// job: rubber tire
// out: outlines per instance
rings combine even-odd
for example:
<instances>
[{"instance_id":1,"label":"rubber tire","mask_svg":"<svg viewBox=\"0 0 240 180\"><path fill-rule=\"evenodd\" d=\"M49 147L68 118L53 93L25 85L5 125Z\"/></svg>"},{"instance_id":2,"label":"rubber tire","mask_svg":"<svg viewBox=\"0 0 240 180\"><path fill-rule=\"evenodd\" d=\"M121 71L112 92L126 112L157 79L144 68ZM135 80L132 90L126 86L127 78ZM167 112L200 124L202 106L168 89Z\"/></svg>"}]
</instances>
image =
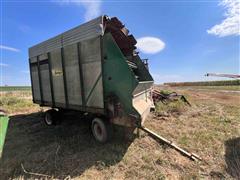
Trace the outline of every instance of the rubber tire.
<instances>
[{"instance_id":1,"label":"rubber tire","mask_svg":"<svg viewBox=\"0 0 240 180\"><path fill-rule=\"evenodd\" d=\"M57 111L53 109L49 110L48 110L45 112L44 121L47 126L52 126L57 124Z\"/></svg>"},{"instance_id":2,"label":"rubber tire","mask_svg":"<svg viewBox=\"0 0 240 180\"><path fill-rule=\"evenodd\" d=\"M97 141L101 143L105 143L110 139L111 135L111 128L109 123L101 119L96 117L96 118L93 119L92 122L91 128L93 135L96 140Z\"/></svg>"}]
</instances>

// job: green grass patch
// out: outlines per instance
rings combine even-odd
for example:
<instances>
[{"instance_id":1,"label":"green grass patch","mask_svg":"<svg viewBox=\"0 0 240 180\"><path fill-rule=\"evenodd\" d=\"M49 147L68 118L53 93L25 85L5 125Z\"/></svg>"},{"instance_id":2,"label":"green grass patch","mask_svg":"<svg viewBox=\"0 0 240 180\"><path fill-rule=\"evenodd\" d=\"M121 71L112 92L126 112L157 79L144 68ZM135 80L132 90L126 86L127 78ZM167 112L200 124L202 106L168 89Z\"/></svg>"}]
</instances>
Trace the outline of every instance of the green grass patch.
<instances>
[{"instance_id":1,"label":"green grass patch","mask_svg":"<svg viewBox=\"0 0 240 180\"><path fill-rule=\"evenodd\" d=\"M175 101L174 101L167 103L169 104L164 104L160 102L158 104L157 102L156 109L156 113L164 114L167 113L172 114L177 113L175 114L180 114L186 110L186 105L183 101L179 100Z\"/></svg>"},{"instance_id":2,"label":"green grass patch","mask_svg":"<svg viewBox=\"0 0 240 180\"><path fill-rule=\"evenodd\" d=\"M160 93L164 95L170 95L168 94L172 93L172 91L166 90L161 90Z\"/></svg>"},{"instance_id":3,"label":"green grass patch","mask_svg":"<svg viewBox=\"0 0 240 180\"><path fill-rule=\"evenodd\" d=\"M214 90L219 90L234 91L240 91L240 85L234 85L230 86L195 86L191 88L194 88L199 89Z\"/></svg>"},{"instance_id":4,"label":"green grass patch","mask_svg":"<svg viewBox=\"0 0 240 180\"><path fill-rule=\"evenodd\" d=\"M179 142L179 144L187 146L189 142L189 138L185 135L181 137L178 142Z\"/></svg>"},{"instance_id":5,"label":"green grass patch","mask_svg":"<svg viewBox=\"0 0 240 180\"><path fill-rule=\"evenodd\" d=\"M10 97L6 96L8 97L1 97L0 100L0 106L13 106L17 104L21 103L25 100L21 99L20 99L16 97Z\"/></svg>"},{"instance_id":6,"label":"green grass patch","mask_svg":"<svg viewBox=\"0 0 240 180\"><path fill-rule=\"evenodd\" d=\"M168 83L164 83L164 85L175 86L229 86L236 85L240 86L240 80L238 79L234 80L227 80L211 81L207 81L191 82L178 82Z\"/></svg>"},{"instance_id":7,"label":"green grass patch","mask_svg":"<svg viewBox=\"0 0 240 180\"><path fill-rule=\"evenodd\" d=\"M31 90L31 86L0 86L0 92L3 91L30 91Z\"/></svg>"}]
</instances>

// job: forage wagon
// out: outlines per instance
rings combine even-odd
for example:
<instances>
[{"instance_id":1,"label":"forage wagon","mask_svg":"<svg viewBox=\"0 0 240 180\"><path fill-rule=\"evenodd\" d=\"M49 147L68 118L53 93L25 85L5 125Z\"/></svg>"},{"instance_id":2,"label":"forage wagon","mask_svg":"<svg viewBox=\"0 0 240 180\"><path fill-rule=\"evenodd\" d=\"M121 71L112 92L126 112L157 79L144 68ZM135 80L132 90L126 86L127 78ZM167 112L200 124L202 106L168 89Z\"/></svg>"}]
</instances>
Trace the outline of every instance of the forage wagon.
<instances>
[{"instance_id":1,"label":"forage wagon","mask_svg":"<svg viewBox=\"0 0 240 180\"><path fill-rule=\"evenodd\" d=\"M58 114L63 111L73 111L80 113L90 114L92 118L91 128L94 136L99 142L107 142L111 129L110 124L114 124L131 127L140 127L146 118L153 106L151 94L151 88L153 83L153 79L148 70L147 62L140 57L136 51L136 41L133 35L129 34L129 30L115 17L111 18L104 15L90 21L70 30L56 36L41 43L29 48L29 60L33 99L33 102L43 106L51 107L51 109L45 112L45 121L47 125L54 125L58 120Z\"/></svg>"}]
</instances>

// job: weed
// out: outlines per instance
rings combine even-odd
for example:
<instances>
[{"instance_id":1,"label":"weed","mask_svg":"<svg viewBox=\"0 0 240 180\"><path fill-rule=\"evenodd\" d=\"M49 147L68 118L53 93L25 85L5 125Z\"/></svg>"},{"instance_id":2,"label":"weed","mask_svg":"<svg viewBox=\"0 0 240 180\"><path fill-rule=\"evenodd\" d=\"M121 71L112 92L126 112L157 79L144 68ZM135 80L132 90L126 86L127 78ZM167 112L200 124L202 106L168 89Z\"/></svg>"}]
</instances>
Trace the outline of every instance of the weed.
<instances>
[{"instance_id":1,"label":"weed","mask_svg":"<svg viewBox=\"0 0 240 180\"><path fill-rule=\"evenodd\" d=\"M180 114L186 110L186 104L184 102L180 101L173 101L171 102L170 102L166 105L162 103L161 102L157 103L156 108L156 113L159 114L167 114L165 113L171 114L175 114L179 115Z\"/></svg>"},{"instance_id":2,"label":"weed","mask_svg":"<svg viewBox=\"0 0 240 180\"><path fill-rule=\"evenodd\" d=\"M29 97L28 93L18 93L8 92L3 95L0 96L0 104L1 108L5 110L6 111L10 114L26 111L32 111L34 108L36 111L37 107L39 110L39 106L35 104L34 105L32 101L30 98L26 98L24 97Z\"/></svg>"},{"instance_id":3,"label":"weed","mask_svg":"<svg viewBox=\"0 0 240 180\"><path fill-rule=\"evenodd\" d=\"M25 91L13 92L5 93L0 99L0 105L16 115L11 116L2 159L0 163L0 175L1 179L40 179L44 177L30 177L21 170L21 162L28 171L50 175L55 179L62 179L69 177L76 179L192 179L211 179L215 178L220 179L224 177L225 179L240 178L240 138L240 131L239 106L238 95L228 95L226 99L223 93L202 92L197 91L184 91L180 94L187 94L191 100L192 107L188 107L181 101L172 102L167 105L157 104L156 113L160 113L165 114L165 120L159 120L157 116L151 116L145 122L145 126L166 138L199 155L205 160L201 162L193 162L167 146L163 145L152 139L142 132L141 138L134 138L130 141L120 140L119 135L115 134L115 138L111 142L104 145L95 142L89 131L89 124L82 120L64 117L63 124L53 127L46 127L42 122L41 114L37 113L39 109L38 106L33 104L31 100L31 91Z\"/></svg>"}]
</instances>

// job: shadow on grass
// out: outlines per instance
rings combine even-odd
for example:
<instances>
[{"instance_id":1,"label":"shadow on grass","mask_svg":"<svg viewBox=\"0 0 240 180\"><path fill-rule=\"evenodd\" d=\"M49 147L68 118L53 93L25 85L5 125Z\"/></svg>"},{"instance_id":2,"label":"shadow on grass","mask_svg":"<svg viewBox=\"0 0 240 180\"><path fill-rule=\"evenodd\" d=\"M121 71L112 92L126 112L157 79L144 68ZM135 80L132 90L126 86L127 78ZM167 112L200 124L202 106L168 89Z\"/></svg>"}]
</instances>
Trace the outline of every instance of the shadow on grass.
<instances>
[{"instance_id":1,"label":"shadow on grass","mask_svg":"<svg viewBox=\"0 0 240 180\"><path fill-rule=\"evenodd\" d=\"M2 158L0 161L0 177L3 179L22 177L27 178L42 178L40 177L33 177L25 173L21 167L21 163L27 171L49 175L55 178L63 179L68 176L75 177L81 175L86 170L92 167L96 169L101 169L115 164L122 160L124 155L134 138L134 137L130 140L123 137L122 132L114 133L115 134L111 142L104 144L100 144L96 142L90 132L90 122L82 118L65 116L62 124L54 127L47 127L42 121L42 113L31 113L33 114L11 116L10 119L7 135Z\"/></svg>"},{"instance_id":2,"label":"shadow on grass","mask_svg":"<svg viewBox=\"0 0 240 180\"><path fill-rule=\"evenodd\" d=\"M240 179L240 137L232 139L230 139L225 142L225 159L227 166L226 170L231 176L237 179Z\"/></svg>"}]
</instances>

